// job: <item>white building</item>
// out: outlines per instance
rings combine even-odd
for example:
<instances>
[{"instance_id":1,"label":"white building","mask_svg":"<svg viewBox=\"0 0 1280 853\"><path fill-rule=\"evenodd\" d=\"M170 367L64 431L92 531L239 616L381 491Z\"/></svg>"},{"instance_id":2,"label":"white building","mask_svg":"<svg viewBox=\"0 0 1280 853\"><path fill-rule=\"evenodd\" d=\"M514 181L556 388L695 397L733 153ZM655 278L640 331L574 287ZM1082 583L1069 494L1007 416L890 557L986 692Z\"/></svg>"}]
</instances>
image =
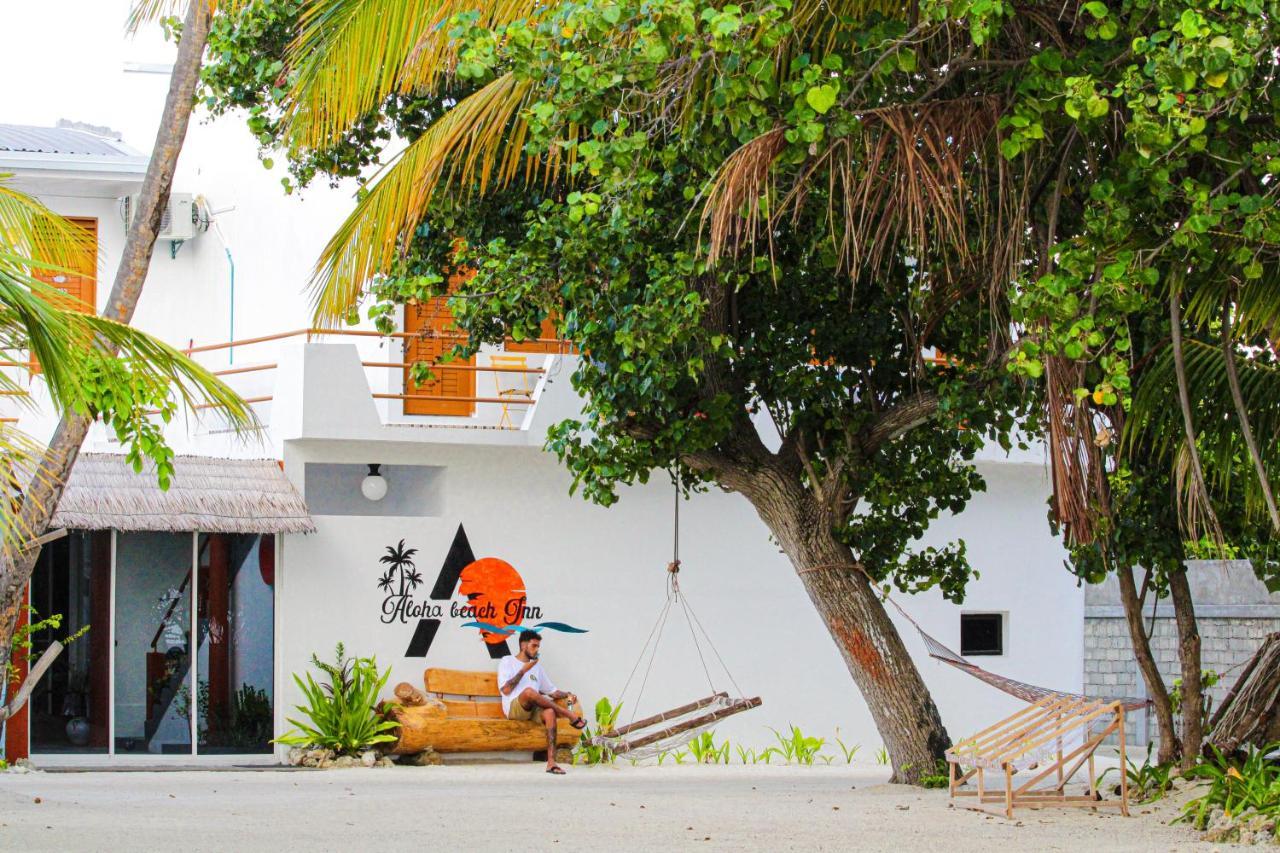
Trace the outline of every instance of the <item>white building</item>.
<instances>
[{"instance_id":1,"label":"white building","mask_svg":"<svg viewBox=\"0 0 1280 853\"><path fill-rule=\"evenodd\" d=\"M94 627L72 649L7 734L12 755L30 732L30 753L46 762L219 761L229 754L271 754L267 738L285 731L299 697L290 675L306 671L312 652L328 658L336 641L393 669L392 680L421 684L423 667L492 668L489 648L455 608L467 602L447 568L457 568L461 530L473 556L501 558L517 570L538 620L565 622L589 633L548 633L544 657L554 678L587 700L618 695L663 603L671 540L672 489L659 481L625 491L619 505L606 510L569 495L569 476L541 446L546 429L578 406L568 380L575 359L551 345L515 353L481 353L473 371L455 371L444 401L405 400L404 363L421 354L373 333L311 336L304 286L318 251L351 206L351 187L285 196L276 173L263 169L242 121L193 122L174 185L177 224L194 233L159 242L134 324L186 348L254 403L263 426L256 443L229 436L214 412L190 413L169 431L176 451L196 457L275 460L282 466L225 463L225 486L200 458L181 461L174 493L163 497L145 479L127 488L110 456L88 456L73 476L60 522L79 531L47 549L31 591L36 608ZM725 722L720 733L761 746L789 724L874 751L880 743L863 702L799 581L744 498L715 492L696 497L683 507L682 587L744 693L763 697L763 708ZM927 539L939 544L963 537L979 576L960 608L927 593L903 601L926 631L959 650L962 618L985 613L1000 636L982 665L1003 675L1068 691L1082 690L1084 600L1045 521L1048 480L1042 451L1007 456L994 450L978 463L989 487L962 515L935 523ZM88 90L60 90L16 102L0 130L0 168L58 212L84 221L97 234L99 257L92 276L62 283L105 303L125 234L121 201L139 186L167 84L164 47L126 45L87 55L75 78ZM927 658L914 630L899 623L954 737L1012 711L1017 701ZM657 710L706 693L706 679L685 634L665 638L640 710ZM48 408L26 413L13 402L3 414L41 438L53 428ZM421 580L388 572L381 558L403 540ZM112 4L95 5L76 28L119 27L124 14ZM379 465L388 493L375 503L360 492L370 464ZM123 141L53 125L61 117L113 128ZM96 427L84 453L109 455L120 449ZM11 34L53 25L45 20L10 27ZM414 606L396 610L401 585ZM234 704L240 724L228 727L225 717ZM495 359L518 372L490 372Z\"/></svg>"}]
</instances>

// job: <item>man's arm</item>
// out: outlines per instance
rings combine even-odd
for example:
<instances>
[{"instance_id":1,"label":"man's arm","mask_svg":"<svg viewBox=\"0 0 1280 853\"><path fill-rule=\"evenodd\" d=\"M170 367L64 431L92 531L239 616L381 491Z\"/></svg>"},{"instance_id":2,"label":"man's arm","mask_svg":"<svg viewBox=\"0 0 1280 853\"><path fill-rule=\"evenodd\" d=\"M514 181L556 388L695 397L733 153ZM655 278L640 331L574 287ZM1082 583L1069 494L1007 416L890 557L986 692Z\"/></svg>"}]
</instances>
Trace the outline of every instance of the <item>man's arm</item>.
<instances>
[{"instance_id":1,"label":"man's arm","mask_svg":"<svg viewBox=\"0 0 1280 853\"><path fill-rule=\"evenodd\" d=\"M500 690L503 695L510 695L526 672L537 663L532 660L527 662L520 668L500 686Z\"/></svg>"}]
</instances>

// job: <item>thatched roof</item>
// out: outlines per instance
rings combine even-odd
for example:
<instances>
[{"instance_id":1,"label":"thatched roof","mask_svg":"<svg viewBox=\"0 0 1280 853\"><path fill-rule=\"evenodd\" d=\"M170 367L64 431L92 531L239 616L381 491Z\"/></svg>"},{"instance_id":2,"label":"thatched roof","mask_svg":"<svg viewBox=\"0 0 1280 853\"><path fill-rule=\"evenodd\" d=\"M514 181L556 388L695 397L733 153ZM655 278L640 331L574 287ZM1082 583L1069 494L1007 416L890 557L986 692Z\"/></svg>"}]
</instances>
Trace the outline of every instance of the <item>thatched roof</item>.
<instances>
[{"instance_id":1,"label":"thatched roof","mask_svg":"<svg viewBox=\"0 0 1280 853\"><path fill-rule=\"evenodd\" d=\"M136 474L122 454L85 453L78 457L52 522L52 527L95 530L249 533L291 533L316 531L304 501L274 460L178 456L174 460L175 471L169 490L161 491L151 466Z\"/></svg>"}]
</instances>

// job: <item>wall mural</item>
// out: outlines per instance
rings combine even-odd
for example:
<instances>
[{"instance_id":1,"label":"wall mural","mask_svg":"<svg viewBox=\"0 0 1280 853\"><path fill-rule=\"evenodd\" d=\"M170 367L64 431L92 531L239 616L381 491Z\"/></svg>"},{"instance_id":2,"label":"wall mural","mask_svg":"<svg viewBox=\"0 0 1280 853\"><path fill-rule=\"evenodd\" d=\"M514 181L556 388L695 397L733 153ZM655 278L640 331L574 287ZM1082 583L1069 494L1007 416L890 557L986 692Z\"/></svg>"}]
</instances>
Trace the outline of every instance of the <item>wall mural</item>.
<instances>
[{"instance_id":1,"label":"wall mural","mask_svg":"<svg viewBox=\"0 0 1280 853\"><path fill-rule=\"evenodd\" d=\"M496 659L511 654L507 638L525 629L580 633L587 631L561 622L543 621L542 607L529 604L524 580L513 565L496 557L475 558L463 526L459 526L426 600L415 599L414 594L424 581L414 561L419 549L406 546L405 539L384 548L377 586L386 593L381 609L381 621L385 624L407 624L416 619L416 626L405 653L405 657L426 657L444 620L457 621L460 628L477 631L490 657ZM466 599L465 603L452 600L457 592Z\"/></svg>"}]
</instances>

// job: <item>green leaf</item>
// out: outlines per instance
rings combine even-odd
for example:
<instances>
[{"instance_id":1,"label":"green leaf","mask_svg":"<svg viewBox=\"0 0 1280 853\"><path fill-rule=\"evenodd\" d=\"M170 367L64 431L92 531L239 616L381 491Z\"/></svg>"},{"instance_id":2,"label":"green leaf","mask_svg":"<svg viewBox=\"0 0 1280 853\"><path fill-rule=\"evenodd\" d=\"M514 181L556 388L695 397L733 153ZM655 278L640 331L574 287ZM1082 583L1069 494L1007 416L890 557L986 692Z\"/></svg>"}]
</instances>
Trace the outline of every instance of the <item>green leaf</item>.
<instances>
[{"instance_id":1,"label":"green leaf","mask_svg":"<svg viewBox=\"0 0 1280 853\"><path fill-rule=\"evenodd\" d=\"M806 102L819 114L825 114L834 106L837 96L837 89L833 86L824 84L810 88L806 93L805 98Z\"/></svg>"}]
</instances>

